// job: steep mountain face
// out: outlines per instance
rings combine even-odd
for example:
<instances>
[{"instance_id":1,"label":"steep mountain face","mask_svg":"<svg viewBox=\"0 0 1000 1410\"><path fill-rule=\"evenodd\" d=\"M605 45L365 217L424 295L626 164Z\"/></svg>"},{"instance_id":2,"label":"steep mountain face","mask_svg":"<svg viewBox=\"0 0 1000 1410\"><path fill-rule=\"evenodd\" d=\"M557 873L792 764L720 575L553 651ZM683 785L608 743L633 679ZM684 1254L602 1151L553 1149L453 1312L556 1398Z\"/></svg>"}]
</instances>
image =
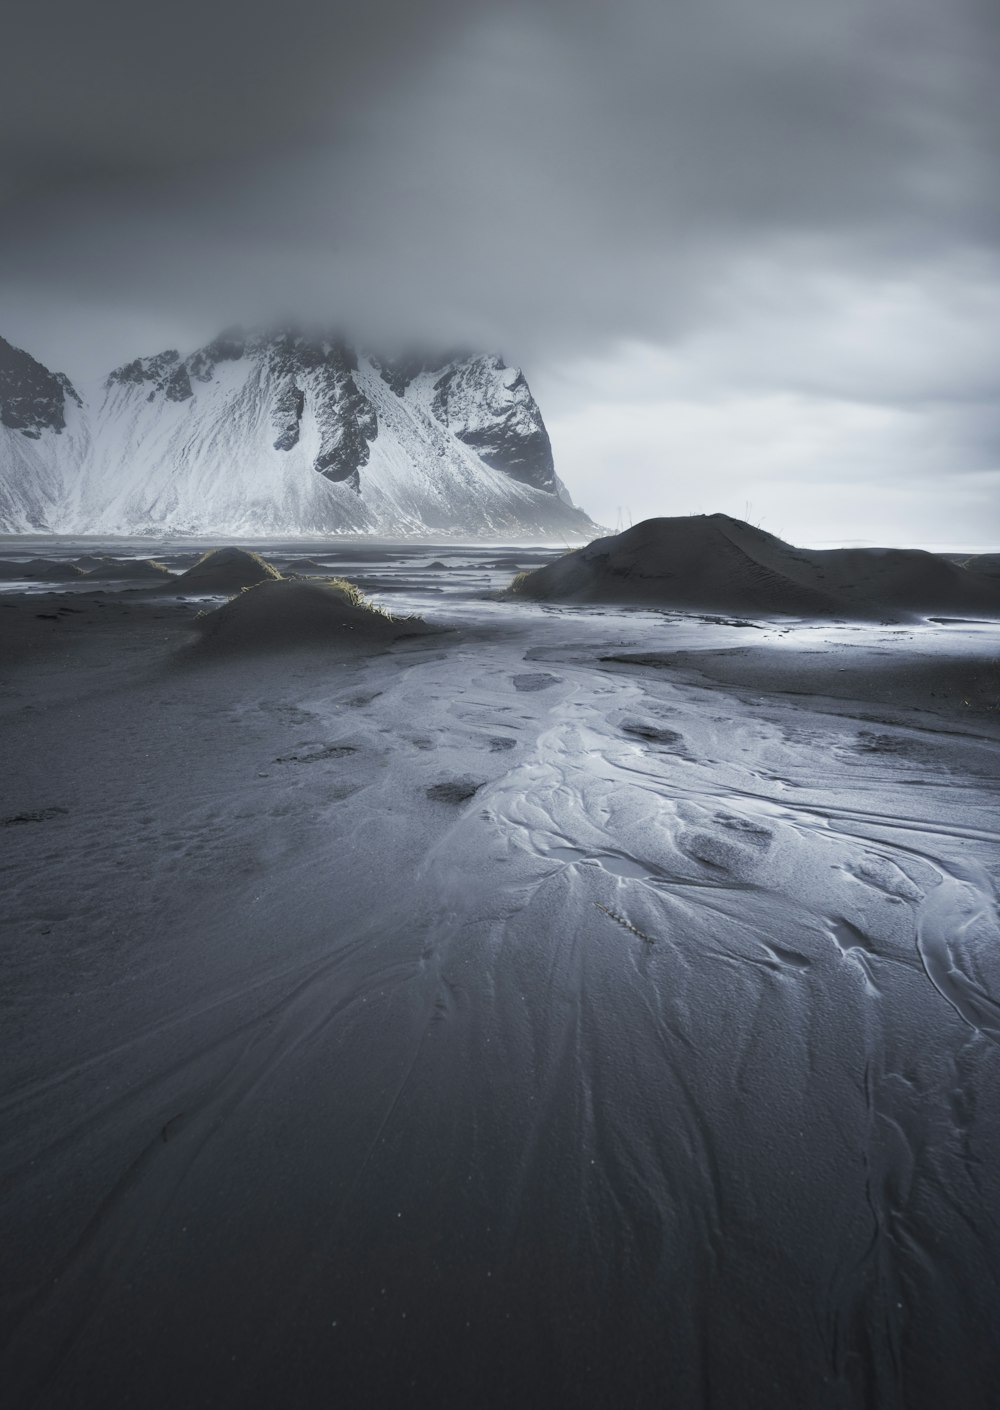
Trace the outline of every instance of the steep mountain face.
<instances>
[{"instance_id":1,"label":"steep mountain face","mask_svg":"<svg viewBox=\"0 0 1000 1410\"><path fill-rule=\"evenodd\" d=\"M474 451L489 466L501 470L522 483L551 492L558 492L550 441L539 410L522 373L494 355L456 354L434 360L412 357L381 364L379 369L384 380L401 397L419 377L425 390L429 378L433 389L429 407L437 420Z\"/></svg>"},{"instance_id":2,"label":"steep mountain face","mask_svg":"<svg viewBox=\"0 0 1000 1410\"><path fill-rule=\"evenodd\" d=\"M435 416L489 465L526 484L551 492L555 490L555 473L549 437L523 374L517 369L506 367L500 358L487 355L450 368L435 382L432 409Z\"/></svg>"},{"instance_id":3,"label":"steep mountain face","mask_svg":"<svg viewBox=\"0 0 1000 1410\"><path fill-rule=\"evenodd\" d=\"M491 355L378 361L359 355L337 339L317 339L286 331L272 334L228 333L184 359L175 349L129 362L109 374L99 403L88 409L89 437L52 472L53 490L44 508L35 505L30 527L57 532L115 533L175 532L188 534L459 533L470 535L589 535L594 526L572 503L555 474L544 422L522 374ZM69 384L27 359L38 372L21 375L14 414L25 417L32 386L48 432L57 431L55 387L79 401ZM0 486L25 479L21 463L8 449L0 460ZM0 488L0 528L24 532L26 514L8 512Z\"/></svg>"},{"instance_id":4,"label":"steep mountain face","mask_svg":"<svg viewBox=\"0 0 1000 1410\"><path fill-rule=\"evenodd\" d=\"M59 514L66 495L67 478L75 476L86 452L87 434L81 398L64 374L51 372L27 353L0 337L0 530L24 533L44 531Z\"/></svg>"},{"instance_id":5,"label":"steep mountain face","mask_svg":"<svg viewBox=\"0 0 1000 1410\"><path fill-rule=\"evenodd\" d=\"M0 425L20 431L26 438L39 439L44 430L62 431L66 426L65 411L67 398L82 406L80 398L64 374L51 372L27 353L0 338Z\"/></svg>"}]
</instances>

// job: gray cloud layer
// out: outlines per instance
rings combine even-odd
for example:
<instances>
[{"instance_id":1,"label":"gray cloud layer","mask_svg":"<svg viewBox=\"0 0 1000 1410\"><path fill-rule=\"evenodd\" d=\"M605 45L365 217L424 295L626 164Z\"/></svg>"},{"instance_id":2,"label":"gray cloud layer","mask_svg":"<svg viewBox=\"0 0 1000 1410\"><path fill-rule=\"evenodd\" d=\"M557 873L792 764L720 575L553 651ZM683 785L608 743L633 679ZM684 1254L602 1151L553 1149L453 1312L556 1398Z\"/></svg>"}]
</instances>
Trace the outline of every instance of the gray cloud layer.
<instances>
[{"instance_id":1,"label":"gray cloud layer","mask_svg":"<svg viewBox=\"0 0 1000 1410\"><path fill-rule=\"evenodd\" d=\"M98 4L19 6L6 35L9 74L0 95L0 318L5 332L73 373L176 340L197 341L228 321L289 316L336 321L374 336L460 337L499 345L546 385L557 422L599 402L586 378L561 372L580 357L635 373L615 404L691 405L734 398L795 396L801 405L875 403L927 419L943 436L941 459L921 474L998 471L995 389L1000 216L997 10L985 0L840 0L739 0L487 3L324 5L293 0L277 12L254 3ZM648 347L664 381L653 386L636 370L635 347ZM837 460L813 457L800 474L828 482ZM888 478L900 473L904 444L884 448Z\"/></svg>"}]
</instances>

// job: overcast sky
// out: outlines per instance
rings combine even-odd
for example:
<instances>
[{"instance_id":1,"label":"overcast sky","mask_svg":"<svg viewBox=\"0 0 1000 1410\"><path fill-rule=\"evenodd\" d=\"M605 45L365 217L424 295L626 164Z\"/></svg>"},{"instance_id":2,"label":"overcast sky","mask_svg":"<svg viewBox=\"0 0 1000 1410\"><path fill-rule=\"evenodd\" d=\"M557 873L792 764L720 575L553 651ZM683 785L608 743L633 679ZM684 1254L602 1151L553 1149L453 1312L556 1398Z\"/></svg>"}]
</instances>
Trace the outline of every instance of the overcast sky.
<instances>
[{"instance_id":1,"label":"overcast sky","mask_svg":"<svg viewBox=\"0 0 1000 1410\"><path fill-rule=\"evenodd\" d=\"M577 500L602 522L723 509L800 542L853 541L1000 547L1000 83L1000 7L992 0L537 0L524 3L257 1L32 0L6 15L0 121L0 333L81 384L136 354L200 345L227 324L296 318L335 324L365 339L461 340L499 351L525 369L550 428L559 471Z\"/></svg>"}]
</instances>

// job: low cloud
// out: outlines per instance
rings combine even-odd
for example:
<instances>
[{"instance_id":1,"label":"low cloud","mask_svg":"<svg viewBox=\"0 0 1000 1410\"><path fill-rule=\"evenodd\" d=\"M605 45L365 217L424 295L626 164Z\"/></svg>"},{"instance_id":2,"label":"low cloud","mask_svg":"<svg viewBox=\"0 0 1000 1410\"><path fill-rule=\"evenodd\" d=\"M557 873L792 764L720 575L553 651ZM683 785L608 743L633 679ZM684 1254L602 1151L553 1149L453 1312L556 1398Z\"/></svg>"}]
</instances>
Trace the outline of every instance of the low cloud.
<instances>
[{"instance_id":1,"label":"low cloud","mask_svg":"<svg viewBox=\"0 0 1000 1410\"><path fill-rule=\"evenodd\" d=\"M978 0L821 4L816 0L713 0L665 5L573 3L322 6L295 0L278 15L253 5L181 3L153 13L102 0L85 13L67 3L19 10L7 52L44 55L45 63L14 63L0 105L5 202L0 248L0 331L80 380L138 352L202 342L228 322L293 317L332 322L370 341L416 338L489 344L525 365L549 415L564 477L593 513L606 501L595 444L629 446L613 470L637 502L682 512L684 475L696 474L705 501L793 493L801 514L868 515L873 530L951 522L982 531L983 505L973 481L999 469L993 411L1000 302L1000 187L993 168L1000 127L995 10ZM666 471L661 446L692 469ZM872 483L858 500L859 465Z\"/></svg>"}]
</instances>

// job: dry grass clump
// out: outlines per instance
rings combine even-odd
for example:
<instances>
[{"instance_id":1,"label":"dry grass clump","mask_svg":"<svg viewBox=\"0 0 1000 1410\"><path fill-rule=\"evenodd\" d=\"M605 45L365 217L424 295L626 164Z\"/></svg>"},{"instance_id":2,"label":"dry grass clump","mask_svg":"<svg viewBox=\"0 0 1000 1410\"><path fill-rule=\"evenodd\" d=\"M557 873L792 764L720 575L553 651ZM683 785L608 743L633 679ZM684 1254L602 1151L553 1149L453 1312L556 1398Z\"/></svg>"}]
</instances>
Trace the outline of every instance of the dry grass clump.
<instances>
[{"instance_id":1,"label":"dry grass clump","mask_svg":"<svg viewBox=\"0 0 1000 1410\"><path fill-rule=\"evenodd\" d=\"M362 591L357 585L342 577L336 576L318 580L323 586L340 594L347 603L356 608L380 614L390 620L405 620L394 617L385 607L375 604Z\"/></svg>"}]
</instances>

